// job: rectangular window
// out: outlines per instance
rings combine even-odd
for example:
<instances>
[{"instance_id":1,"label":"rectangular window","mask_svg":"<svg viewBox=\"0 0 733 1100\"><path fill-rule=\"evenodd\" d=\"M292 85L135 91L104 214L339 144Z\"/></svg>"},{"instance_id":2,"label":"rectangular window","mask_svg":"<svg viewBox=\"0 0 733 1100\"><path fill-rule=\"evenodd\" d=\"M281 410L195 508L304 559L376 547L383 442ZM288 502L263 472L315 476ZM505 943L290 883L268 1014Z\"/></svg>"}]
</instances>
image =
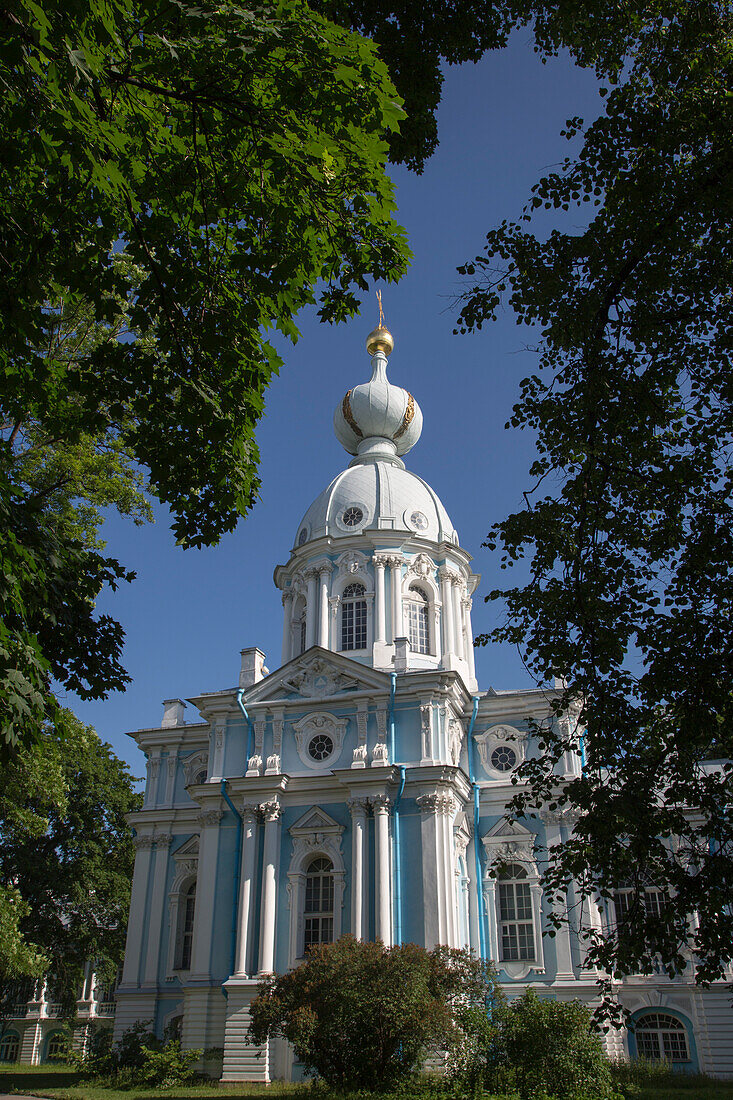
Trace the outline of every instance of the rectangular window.
<instances>
[{"instance_id":1,"label":"rectangular window","mask_svg":"<svg viewBox=\"0 0 733 1100\"><path fill-rule=\"evenodd\" d=\"M367 645L367 605L364 599L352 602L344 602L342 608L342 650L356 650L365 649Z\"/></svg>"},{"instance_id":2,"label":"rectangular window","mask_svg":"<svg viewBox=\"0 0 733 1100\"><path fill-rule=\"evenodd\" d=\"M532 912L531 892L528 883L509 883L499 882L499 912L502 961L535 961L534 930Z\"/></svg>"}]
</instances>

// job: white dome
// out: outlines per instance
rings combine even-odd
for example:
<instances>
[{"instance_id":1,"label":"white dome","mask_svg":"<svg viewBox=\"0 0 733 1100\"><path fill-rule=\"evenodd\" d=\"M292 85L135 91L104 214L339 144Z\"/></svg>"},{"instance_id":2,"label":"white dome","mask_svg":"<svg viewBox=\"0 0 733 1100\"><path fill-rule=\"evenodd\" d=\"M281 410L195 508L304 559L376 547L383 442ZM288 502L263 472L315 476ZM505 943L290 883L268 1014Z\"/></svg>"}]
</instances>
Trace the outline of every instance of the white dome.
<instances>
[{"instance_id":1,"label":"white dome","mask_svg":"<svg viewBox=\"0 0 733 1100\"><path fill-rule=\"evenodd\" d=\"M370 381L350 389L336 408L334 416L334 432L346 451L353 455L371 452L385 453L384 446L380 447L378 441L388 441L388 452L404 455L413 447L420 437L422 426L422 413L416 400L408 391L389 382L386 372L387 355L380 349L372 356L372 375Z\"/></svg>"},{"instance_id":2,"label":"white dome","mask_svg":"<svg viewBox=\"0 0 733 1100\"><path fill-rule=\"evenodd\" d=\"M297 528L295 546L326 535L345 538L369 530L392 530L412 532L434 542L458 542L457 535L445 508L435 492L417 475L399 465L384 461L354 464L338 475L311 505Z\"/></svg>"}]
</instances>

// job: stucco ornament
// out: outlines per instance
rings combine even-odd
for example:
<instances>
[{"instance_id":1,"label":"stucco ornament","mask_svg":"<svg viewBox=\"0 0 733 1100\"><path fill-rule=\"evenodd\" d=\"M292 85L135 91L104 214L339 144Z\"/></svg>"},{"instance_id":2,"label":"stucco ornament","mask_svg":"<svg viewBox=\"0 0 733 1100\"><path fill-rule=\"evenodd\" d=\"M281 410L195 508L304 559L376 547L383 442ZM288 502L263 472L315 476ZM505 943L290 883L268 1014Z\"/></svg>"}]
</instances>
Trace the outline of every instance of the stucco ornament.
<instances>
[{"instance_id":1,"label":"stucco ornament","mask_svg":"<svg viewBox=\"0 0 733 1100\"><path fill-rule=\"evenodd\" d=\"M337 717L327 712L312 712L293 724L296 747L301 760L307 767L316 770L332 767L340 756L349 719Z\"/></svg>"},{"instance_id":2,"label":"stucco ornament","mask_svg":"<svg viewBox=\"0 0 733 1100\"><path fill-rule=\"evenodd\" d=\"M528 735L526 731L521 731L511 725L502 724L494 726L479 734L473 736L478 748L483 768L490 777L503 780L525 760ZM495 750L503 750L497 755Z\"/></svg>"},{"instance_id":3,"label":"stucco ornament","mask_svg":"<svg viewBox=\"0 0 733 1100\"><path fill-rule=\"evenodd\" d=\"M287 689L293 694L299 695L305 698L325 698L340 693L358 686L354 678L336 669L332 664L320 657L315 657L303 664L298 673L289 678L283 685Z\"/></svg>"}]
</instances>

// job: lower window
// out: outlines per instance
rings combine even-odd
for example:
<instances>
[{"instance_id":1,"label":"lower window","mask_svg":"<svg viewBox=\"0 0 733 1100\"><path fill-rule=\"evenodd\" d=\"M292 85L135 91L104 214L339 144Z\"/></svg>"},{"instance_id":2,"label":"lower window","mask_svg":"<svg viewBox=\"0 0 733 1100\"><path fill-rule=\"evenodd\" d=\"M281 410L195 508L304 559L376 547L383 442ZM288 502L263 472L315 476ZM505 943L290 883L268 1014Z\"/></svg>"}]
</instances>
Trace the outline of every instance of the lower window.
<instances>
[{"instance_id":1,"label":"lower window","mask_svg":"<svg viewBox=\"0 0 733 1100\"><path fill-rule=\"evenodd\" d=\"M20 1050L20 1039L18 1034L13 1032L7 1032L0 1040L0 1062L10 1063L18 1061Z\"/></svg>"},{"instance_id":2,"label":"lower window","mask_svg":"<svg viewBox=\"0 0 733 1100\"><path fill-rule=\"evenodd\" d=\"M521 865L511 864L500 876L498 882L498 907L500 946L500 961L535 961L535 941L531 891L527 878L527 873Z\"/></svg>"},{"instance_id":3,"label":"lower window","mask_svg":"<svg viewBox=\"0 0 733 1100\"><path fill-rule=\"evenodd\" d=\"M655 1061L686 1062L690 1060L690 1056L686 1028L679 1019L667 1013L659 1012L646 1014L637 1021L635 1028L637 1055Z\"/></svg>"}]
</instances>

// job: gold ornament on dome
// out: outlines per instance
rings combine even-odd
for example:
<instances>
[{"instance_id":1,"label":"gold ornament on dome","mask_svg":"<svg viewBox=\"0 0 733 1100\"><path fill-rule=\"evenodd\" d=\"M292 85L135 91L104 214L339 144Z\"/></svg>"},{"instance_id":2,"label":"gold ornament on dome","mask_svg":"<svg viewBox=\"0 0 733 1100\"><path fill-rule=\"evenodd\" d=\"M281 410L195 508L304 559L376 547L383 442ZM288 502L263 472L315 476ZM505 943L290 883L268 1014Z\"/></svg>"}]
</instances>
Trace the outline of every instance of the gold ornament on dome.
<instances>
[{"instance_id":1,"label":"gold ornament on dome","mask_svg":"<svg viewBox=\"0 0 733 1100\"><path fill-rule=\"evenodd\" d=\"M376 295L379 306L379 319L377 327L367 336L366 346L368 353L372 356L381 350L388 357L394 347L394 340L392 335L386 327L384 323L384 316L382 304L381 291L377 291Z\"/></svg>"},{"instance_id":2,"label":"gold ornament on dome","mask_svg":"<svg viewBox=\"0 0 733 1100\"><path fill-rule=\"evenodd\" d=\"M408 429L414 417L415 411L415 404L413 396L408 391L408 399L406 408L402 422L399 428L392 437L395 441L402 436Z\"/></svg>"},{"instance_id":3,"label":"gold ornament on dome","mask_svg":"<svg viewBox=\"0 0 733 1100\"><path fill-rule=\"evenodd\" d=\"M353 416L350 403L350 396L352 389L348 390L343 399L342 406L342 413L346 422L352 430L360 439L363 438L363 433L357 424Z\"/></svg>"}]
</instances>

